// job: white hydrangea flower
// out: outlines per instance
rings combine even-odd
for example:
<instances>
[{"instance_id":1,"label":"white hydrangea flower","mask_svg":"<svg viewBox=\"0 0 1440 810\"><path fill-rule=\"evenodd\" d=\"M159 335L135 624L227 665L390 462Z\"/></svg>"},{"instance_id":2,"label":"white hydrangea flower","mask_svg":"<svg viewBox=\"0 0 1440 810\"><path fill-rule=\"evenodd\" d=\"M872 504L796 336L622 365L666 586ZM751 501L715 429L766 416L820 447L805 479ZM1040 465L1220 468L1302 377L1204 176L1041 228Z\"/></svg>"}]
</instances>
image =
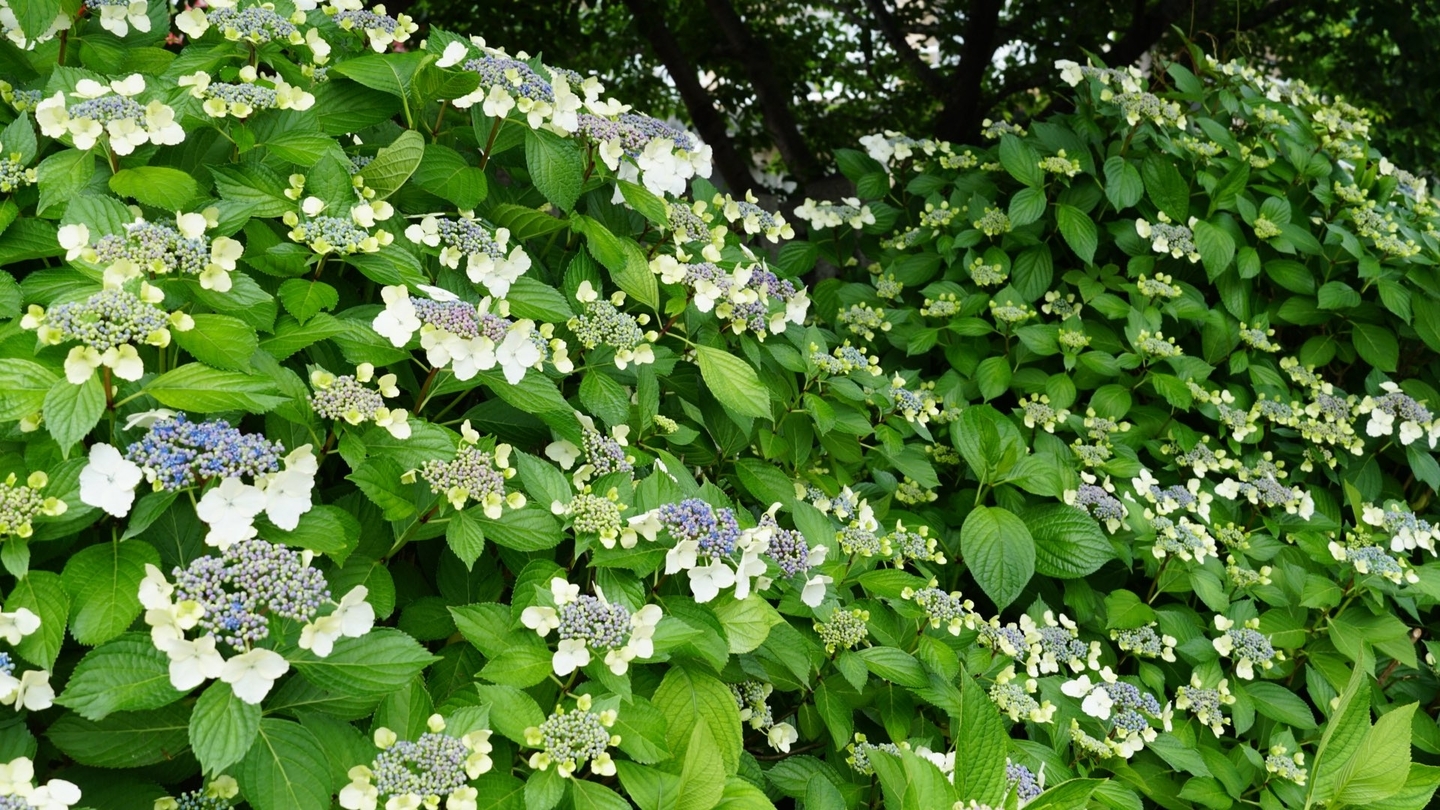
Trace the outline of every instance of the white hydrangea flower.
<instances>
[{"instance_id":1,"label":"white hydrangea flower","mask_svg":"<svg viewBox=\"0 0 1440 810\"><path fill-rule=\"evenodd\" d=\"M100 508L112 516L123 517L127 515L134 500L136 488L144 476L139 466L124 458L115 447L101 442L90 447L87 464L82 470L79 477L81 502Z\"/></svg>"}]
</instances>

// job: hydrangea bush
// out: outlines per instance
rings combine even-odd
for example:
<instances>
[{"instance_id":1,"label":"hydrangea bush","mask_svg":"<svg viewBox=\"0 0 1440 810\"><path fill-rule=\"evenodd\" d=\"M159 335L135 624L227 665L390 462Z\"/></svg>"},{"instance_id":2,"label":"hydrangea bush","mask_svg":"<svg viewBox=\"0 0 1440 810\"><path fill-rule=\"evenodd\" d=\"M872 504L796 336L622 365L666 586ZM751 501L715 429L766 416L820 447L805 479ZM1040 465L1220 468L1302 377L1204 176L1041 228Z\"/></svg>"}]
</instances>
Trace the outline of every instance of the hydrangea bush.
<instances>
[{"instance_id":1,"label":"hydrangea bush","mask_svg":"<svg viewBox=\"0 0 1440 810\"><path fill-rule=\"evenodd\" d=\"M709 185L709 150L692 135L609 97L597 79L415 24L354 0L218 0L174 11L156 0L0 0L0 468L0 638L0 807L173 809L854 808L1425 807L1440 780L1434 659L1421 642L1440 583L1427 507L1440 478L1431 351L1440 347L1435 210L1424 184L1370 152L1361 112L1232 64L1151 77L1066 62L1078 112L1031 128L991 123L992 147L968 149L880 132L839 157L857 196L803 204L806 240L781 216ZM822 259L842 272L810 289L801 279Z\"/></svg>"}]
</instances>

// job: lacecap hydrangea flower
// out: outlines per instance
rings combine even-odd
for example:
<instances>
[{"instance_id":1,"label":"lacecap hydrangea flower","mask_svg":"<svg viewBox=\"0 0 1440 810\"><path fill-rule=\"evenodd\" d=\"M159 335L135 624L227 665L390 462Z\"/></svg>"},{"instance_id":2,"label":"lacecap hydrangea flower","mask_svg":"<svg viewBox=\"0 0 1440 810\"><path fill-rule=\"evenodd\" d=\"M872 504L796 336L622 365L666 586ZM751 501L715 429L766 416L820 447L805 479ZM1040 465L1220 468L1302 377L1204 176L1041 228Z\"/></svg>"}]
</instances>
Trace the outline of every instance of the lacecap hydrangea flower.
<instances>
[{"instance_id":1,"label":"lacecap hydrangea flower","mask_svg":"<svg viewBox=\"0 0 1440 810\"><path fill-rule=\"evenodd\" d=\"M64 363L66 378L73 384L79 385L88 381L98 368L104 367L121 379L135 381L143 376L146 367L138 351L141 346L166 347L171 339L171 330L188 331L194 327L194 319L182 311L167 313L156 305L164 302L164 292L142 280L136 293L116 286L108 287L84 300L59 304L47 310L32 304L21 320L22 328L36 331L38 341L44 345L58 345L71 342L81 344L71 347Z\"/></svg>"},{"instance_id":2,"label":"lacecap hydrangea flower","mask_svg":"<svg viewBox=\"0 0 1440 810\"><path fill-rule=\"evenodd\" d=\"M556 674L563 677L590 663L592 650L605 653L604 664L616 675L625 675L630 661L654 655L653 634L663 612L658 605L647 605L633 612L625 605L607 600L598 586L595 596L579 594L579 586L557 577L551 579L550 596L554 606L538 605L525 608L521 616L521 622L544 638L553 630L558 631L559 642L551 663Z\"/></svg>"},{"instance_id":3,"label":"lacecap hydrangea flower","mask_svg":"<svg viewBox=\"0 0 1440 810\"><path fill-rule=\"evenodd\" d=\"M185 131L177 122L174 110L157 99L144 104L135 98L146 91L145 78L139 73L105 83L88 78L80 80L68 95L81 101L67 104L65 91L58 91L35 106L35 119L44 135L51 138L70 138L76 149L89 150L104 136L113 154L123 156L148 143L159 145L177 145L185 140Z\"/></svg>"},{"instance_id":4,"label":"lacecap hydrangea flower","mask_svg":"<svg viewBox=\"0 0 1440 810\"><path fill-rule=\"evenodd\" d=\"M510 234L507 228L489 229L467 212L462 212L461 216L455 219L430 215L407 227L405 234L410 241L431 248L440 247L439 259L444 266L457 270L464 258L466 275L472 282L483 285L492 296L503 299L514 282L531 267L531 259L520 244L510 245Z\"/></svg>"},{"instance_id":5,"label":"lacecap hydrangea flower","mask_svg":"<svg viewBox=\"0 0 1440 810\"><path fill-rule=\"evenodd\" d=\"M384 428L394 437L401 440L408 439L412 432L406 409L387 407L383 399L399 396L396 374L385 374L376 378L373 364L361 363L353 375L335 375L317 366L309 375L313 391L310 402L315 414L329 419L342 420L351 426L369 422ZM376 388L366 386L373 380Z\"/></svg>"},{"instance_id":6,"label":"lacecap hydrangea flower","mask_svg":"<svg viewBox=\"0 0 1440 810\"><path fill-rule=\"evenodd\" d=\"M236 696L247 703L258 704L290 666L286 658L258 644L269 638L271 616L303 624L300 647L326 658L340 637L360 638L372 629L375 617L364 586L357 586L335 603L322 573L310 565L311 555L255 538L234 543L219 556L205 556L172 571L173 585L157 567L148 564L138 592L154 645L168 656L171 685L186 692L215 677L230 684ZM221 651L222 645L237 653L227 659ZM324 607L332 608L327 615L319 615Z\"/></svg>"},{"instance_id":7,"label":"lacecap hydrangea flower","mask_svg":"<svg viewBox=\"0 0 1440 810\"><path fill-rule=\"evenodd\" d=\"M19 757L7 763L0 763L0 807L18 810L66 810L80 801L83 794L78 786L66 780L52 779L42 785L33 784L35 778L34 763L29 757Z\"/></svg>"},{"instance_id":8,"label":"lacecap hydrangea flower","mask_svg":"<svg viewBox=\"0 0 1440 810\"><path fill-rule=\"evenodd\" d=\"M406 472L402 480L411 484L418 476L429 484L433 493L442 495L456 510L463 509L470 500L479 504L486 516L493 520L500 518L505 508L520 509L528 502L526 496L518 490L506 493L506 481L516 475L516 469L510 466L511 446L503 443L496 445L492 452L477 446L481 435L472 429L468 420L462 424L461 438L455 457L448 461L435 459L425 462L420 469Z\"/></svg>"},{"instance_id":9,"label":"lacecap hydrangea flower","mask_svg":"<svg viewBox=\"0 0 1440 810\"><path fill-rule=\"evenodd\" d=\"M29 474L22 485L16 473L10 473L0 484L0 541L11 536L23 539L33 535L33 520L37 517L54 517L65 513L67 505L62 499L44 496L40 492L48 483L48 475L42 471L36 471Z\"/></svg>"},{"instance_id":10,"label":"lacecap hydrangea flower","mask_svg":"<svg viewBox=\"0 0 1440 810\"><path fill-rule=\"evenodd\" d=\"M539 749L528 760L529 766L538 770L547 770L553 764L561 777L569 778L588 761L595 776L613 776L616 772L616 766L607 748L620 744L620 736L611 734L609 730L619 718L615 710L592 711L593 701L588 693L577 698L575 709L568 711L559 705L539 727L532 726L525 730L526 746Z\"/></svg>"},{"instance_id":11,"label":"lacecap hydrangea flower","mask_svg":"<svg viewBox=\"0 0 1440 810\"><path fill-rule=\"evenodd\" d=\"M370 765L357 765L349 770L350 783L339 792L338 802L345 810L415 810L440 807L442 800L446 810L476 810L478 793L469 783L492 769L490 730L481 728L469 730L457 737L447 731L449 724L440 714L433 714L427 720L427 731L416 740L400 740L394 731L381 727L374 730L373 741L380 752Z\"/></svg>"}]
</instances>

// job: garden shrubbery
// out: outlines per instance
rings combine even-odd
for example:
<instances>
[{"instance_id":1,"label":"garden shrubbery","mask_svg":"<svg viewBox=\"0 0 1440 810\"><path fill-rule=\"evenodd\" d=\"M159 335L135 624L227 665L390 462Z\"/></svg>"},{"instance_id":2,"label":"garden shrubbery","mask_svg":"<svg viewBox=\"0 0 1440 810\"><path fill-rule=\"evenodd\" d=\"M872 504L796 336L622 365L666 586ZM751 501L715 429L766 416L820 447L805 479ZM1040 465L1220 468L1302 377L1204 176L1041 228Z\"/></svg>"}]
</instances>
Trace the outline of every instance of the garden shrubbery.
<instances>
[{"instance_id":1,"label":"garden shrubbery","mask_svg":"<svg viewBox=\"0 0 1440 810\"><path fill-rule=\"evenodd\" d=\"M808 229L708 184L709 150L682 129L631 110L593 78L457 37L348 1L217 2L172 14L157 0L0 0L0 319L0 561L4 574L0 670L0 805L24 808L536 808L859 808L1426 807L1440 779L1429 622L1440 584L1427 508L1439 479L1434 353L1440 345L1436 212L1425 183L1373 153L1363 112L1272 77L1194 57L1153 75L1062 62L1077 111L1044 122L988 124L985 149L875 134L837 157L857 196L797 208ZM840 273L809 288L801 279L822 262Z\"/></svg>"}]
</instances>

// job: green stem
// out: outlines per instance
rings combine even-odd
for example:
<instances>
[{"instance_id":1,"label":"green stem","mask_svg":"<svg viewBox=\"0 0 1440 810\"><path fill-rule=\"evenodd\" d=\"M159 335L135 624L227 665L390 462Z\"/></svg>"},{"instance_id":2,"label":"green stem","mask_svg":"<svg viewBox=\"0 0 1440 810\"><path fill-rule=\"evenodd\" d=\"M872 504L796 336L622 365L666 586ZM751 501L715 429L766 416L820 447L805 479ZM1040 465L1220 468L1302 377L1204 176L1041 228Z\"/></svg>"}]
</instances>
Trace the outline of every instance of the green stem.
<instances>
[{"instance_id":1,"label":"green stem","mask_svg":"<svg viewBox=\"0 0 1440 810\"><path fill-rule=\"evenodd\" d=\"M506 120L503 118L497 118L493 124L485 145L479 167L480 171L484 171L491 156L491 152L501 127Z\"/></svg>"}]
</instances>

